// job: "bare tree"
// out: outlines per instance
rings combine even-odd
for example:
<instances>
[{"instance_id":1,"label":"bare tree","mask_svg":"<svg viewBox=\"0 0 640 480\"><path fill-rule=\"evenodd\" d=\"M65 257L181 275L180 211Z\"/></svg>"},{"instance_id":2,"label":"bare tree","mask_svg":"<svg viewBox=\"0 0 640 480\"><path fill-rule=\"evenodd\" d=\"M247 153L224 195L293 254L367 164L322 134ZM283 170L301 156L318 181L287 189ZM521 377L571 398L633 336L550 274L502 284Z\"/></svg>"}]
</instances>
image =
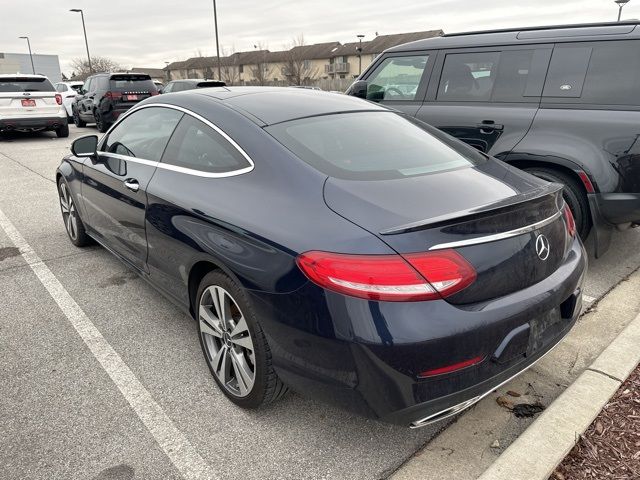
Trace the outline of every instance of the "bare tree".
<instances>
[{"instance_id":1,"label":"bare tree","mask_svg":"<svg viewBox=\"0 0 640 480\"><path fill-rule=\"evenodd\" d=\"M218 80L224 81L227 85L231 86L240 82L240 74L239 67L237 64L237 55L235 55L235 49L233 46L230 50L230 55L227 55L224 48L222 48L221 67L221 74L222 78ZM216 57L212 57L216 60Z\"/></svg>"},{"instance_id":2,"label":"bare tree","mask_svg":"<svg viewBox=\"0 0 640 480\"><path fill-rule=\"evenodd\" d=\"M258 43L255 47L257 48L256 57L256 63L250 69L253 79L253 83L262 86L269 85L269 78L272 76L273 70L268 61L268 55L269 53L267 47L263 47L262 43Z\"/></svg>"},{"instance_id":3,"label":"bare tree","mask_svg":"<svg viewBox=\"0 0 640 480\"><path fill-rule=\"evenodd\" d=\"M290 84L295 85L309 85L319 78L319 69L313 66L310 59L306 58L304 46L305 46L304 36L302 34L293 40L292 44L289 49L285 52L284 70L283 72Z\"/></svg>"},{"instance_id":4,"label":"bare tree","mask_svg":"<svg viewBox=\"0 0 640 480\"><path fill-rule=\"evenodd\" d=\"M71 61L71 66L76 75L75 78L83 80L93 73L105 72L122 71L123 69L116 61L106 57L92 57L91 62L93 71L90 70L87 59L80 58L76 58Z\"/></svg>"}]
</instances>

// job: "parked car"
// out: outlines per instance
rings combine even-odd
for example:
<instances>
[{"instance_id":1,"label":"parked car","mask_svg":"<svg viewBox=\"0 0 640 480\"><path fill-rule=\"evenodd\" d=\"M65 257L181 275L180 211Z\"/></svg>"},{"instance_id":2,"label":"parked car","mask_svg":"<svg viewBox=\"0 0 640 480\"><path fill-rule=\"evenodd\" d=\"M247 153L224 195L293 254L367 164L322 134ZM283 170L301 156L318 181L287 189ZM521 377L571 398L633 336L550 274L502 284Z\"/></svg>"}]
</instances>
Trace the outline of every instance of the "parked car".
<instances>
[{"instance_id":1,"label":"parked car","mask_svg":"<svg viewBox=\"0 0 640 480\"><path fill-rule=\"evenodd\" d=\"M300 89L264 87L229 87L150 98L125 114L100 141L96 135L78 138L56 172L62 215L71 242L82 247L94 238L196 319L206 363L219 387L232 402L249 409L278 398L289 388L375 418L416 427L458 413L533 364L563 338L579 316L587 258L558 184L551 184L489 157L424 123L348 96Z\"/></svg>"},{"instance_id":2,"label":"parked car","mask_svg":"<svg viewBox=\"0 0 640 480\"><path fill-rule=\"evenodd\" d=\"M159 92L161 91L161 90L164 86L164 84L158 81L154 80L153 82Z\"/></svg>"},{"instance_id":3,"label":"parked car","mask_svg":"<svg viewBox=\"0 0 640 480\"><path fill-rule=\"evenodd\" d=\"M77 127L85 127L87 123L95 123L98 131L104 133L118 118L122 114L142 100L158 94L158 90L149 75L137 73L100 73L88 77L72 105L73 120Z\"/></svg>"},{"instance_id":4,"label":"parked car","mask_svg":"<svg viewBox=\"0 0 640 480\"><path fill-rule=\"evenodd\" d=\"M640 116L640 29L638 21L501 30L444 35L391 48L381 54L350 88L347 93L392 107L437 127L482 151L546 180L565 184L564 197L573 212L580 235L585 239L593 224L598 256L608 248L612 226L623 228L640 222L640 145L638 141Z\"/></svg>"},{"instance_id":5,"label":"parked car","mask_svg":"<svg viewBox=\"0 0 640 480\"><path fill-rule=\"evenodd\" d=\"M68 121L73 121L72 104L76 96L81 90L84 82L80 81L70 81L66 82L59 82L54 85L55 89L61 96L63 105L67 113Z\"/></svg>"},{"instance_id":6,"label":"parked car","mask_svg":"<svg viewBox=\"0 0 640 480\"><path fill-rule=\"evenodd\" d=\"M173 93L181 91L190 90L200 88L220 87L226 85L226 83L221 81L197 79L183 79L181 80L176 80L168 82L166 86L162 89L160 93Z\"/></svg>"},{"instance_id":7,"label":"parked car","mask_svg":"<svg viewBox=\"0 0 640 480\"><path fill-rule=\"evenodd\" d=\"M40 75L14 74L0 74L0 132L15 131L29 132L50 130L56 132L57 137L68 137L69 131L66 112L62 104L62 99L46 76Z\"/></svg>"}]
</instances>

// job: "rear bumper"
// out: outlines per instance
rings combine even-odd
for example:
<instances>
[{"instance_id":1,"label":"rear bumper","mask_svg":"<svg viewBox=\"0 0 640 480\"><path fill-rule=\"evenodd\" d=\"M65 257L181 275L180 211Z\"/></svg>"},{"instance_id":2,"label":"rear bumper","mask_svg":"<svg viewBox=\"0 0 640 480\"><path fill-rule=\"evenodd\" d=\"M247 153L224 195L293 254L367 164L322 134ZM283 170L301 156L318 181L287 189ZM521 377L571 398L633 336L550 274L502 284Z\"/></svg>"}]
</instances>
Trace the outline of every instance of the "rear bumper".
<instances>
[{"instance_id":1,"label":"rear bumper","mask_svg":"<svg viewBox=\"0 0 640 480\"><path fill-rule=\"evenodd\" d=\"M299 392L366 416L397 424L418 426L443 418L471 405L498 386L531 366L560 341L576 322L582 307L582 291L587 261L582 244L576 238L563 264L553 274L536 284L508 295L483 302L456 306L443 300L427 302L373 302L326 292L321 296L312 294L316 286L310 285L291 295L269 295L250 292L271 348L274 367L283 381ZM484 358L478 364L450 373L423 378L418 373L475 358ZM449 410L460 405L460 410Z\"/></svg>"},{"instance_id":2,"label":"rear bumper","mask_svg":"<svg viewBox=\"0 0 640 480\"><path fill-rule=\"evenodd\" d=\"M640 193L601 193L592 195L598 206L600 213L605 220L611 224L640 223Z\"/></svg>"},{"instance_id":3,"label":"rear bumper","mask_svg":"<svg viewBox=\"0 0 640 480\"><path fill-rule=\"evenodd\" d=\"M55 129L68 124L66 113L61 116L31 117L26 117L8 118L4 117L0 118L0 131L23 130L32 130Z\"/></svg>"}]
</instances>

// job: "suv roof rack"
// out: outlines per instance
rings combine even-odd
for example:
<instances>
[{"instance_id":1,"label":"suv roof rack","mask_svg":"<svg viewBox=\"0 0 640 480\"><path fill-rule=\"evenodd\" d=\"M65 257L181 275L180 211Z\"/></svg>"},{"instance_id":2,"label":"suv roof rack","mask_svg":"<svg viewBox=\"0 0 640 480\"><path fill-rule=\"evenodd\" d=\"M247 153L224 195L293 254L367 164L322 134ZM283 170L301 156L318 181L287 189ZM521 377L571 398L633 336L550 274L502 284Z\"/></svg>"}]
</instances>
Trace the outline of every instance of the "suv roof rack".
<instances>
[{"instance_id":1,"label":"suv roof rack","mask_svg":"<svg viewBox=\"0 0 640 480\"><path fill-rule=\"evenodd\" d=\"M630 25L636 25L640 24L640 20L624 20L626 21L614 22L584 23L585 24L570 24L558 25L540 26L516 28L511 28L473 31L454 33L446 33L441 36L448 37L480 34L497 33L502 33L528 31L543 30L568 29L577 29L581 28L613 26Z\"/></svg>"}]
</instances>

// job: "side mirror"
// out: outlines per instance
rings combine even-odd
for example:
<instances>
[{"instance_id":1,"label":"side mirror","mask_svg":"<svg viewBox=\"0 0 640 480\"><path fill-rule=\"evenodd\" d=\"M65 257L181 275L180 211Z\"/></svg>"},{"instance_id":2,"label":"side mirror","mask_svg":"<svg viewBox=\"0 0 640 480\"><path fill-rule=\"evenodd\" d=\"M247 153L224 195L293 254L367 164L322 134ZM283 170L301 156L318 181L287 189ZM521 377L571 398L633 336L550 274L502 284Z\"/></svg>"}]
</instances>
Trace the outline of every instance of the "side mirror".
<instances>
[{"instance_id":1,"label":"side mirror","mask_svg":"<svg viewBox=\"0 0 640 480\"><path fill-rule=\"evenodd\" d=\"M367 99L368 82L362 80L358 80L353 83L347 90L345 94L357 97L358 98Z\"/></svg>"},{"instance_id":2,"label":"side mirror","mask_svg":"<svg viewBox=\"0 0 640 480\"><path fill-rule=\"evenodd\" d=\"M97 155L97 149L98 139L97 135L88 135L76 139L71 146L71 151L75 156L83 158L93 157Z\"/></svg>"}]
</instances>

